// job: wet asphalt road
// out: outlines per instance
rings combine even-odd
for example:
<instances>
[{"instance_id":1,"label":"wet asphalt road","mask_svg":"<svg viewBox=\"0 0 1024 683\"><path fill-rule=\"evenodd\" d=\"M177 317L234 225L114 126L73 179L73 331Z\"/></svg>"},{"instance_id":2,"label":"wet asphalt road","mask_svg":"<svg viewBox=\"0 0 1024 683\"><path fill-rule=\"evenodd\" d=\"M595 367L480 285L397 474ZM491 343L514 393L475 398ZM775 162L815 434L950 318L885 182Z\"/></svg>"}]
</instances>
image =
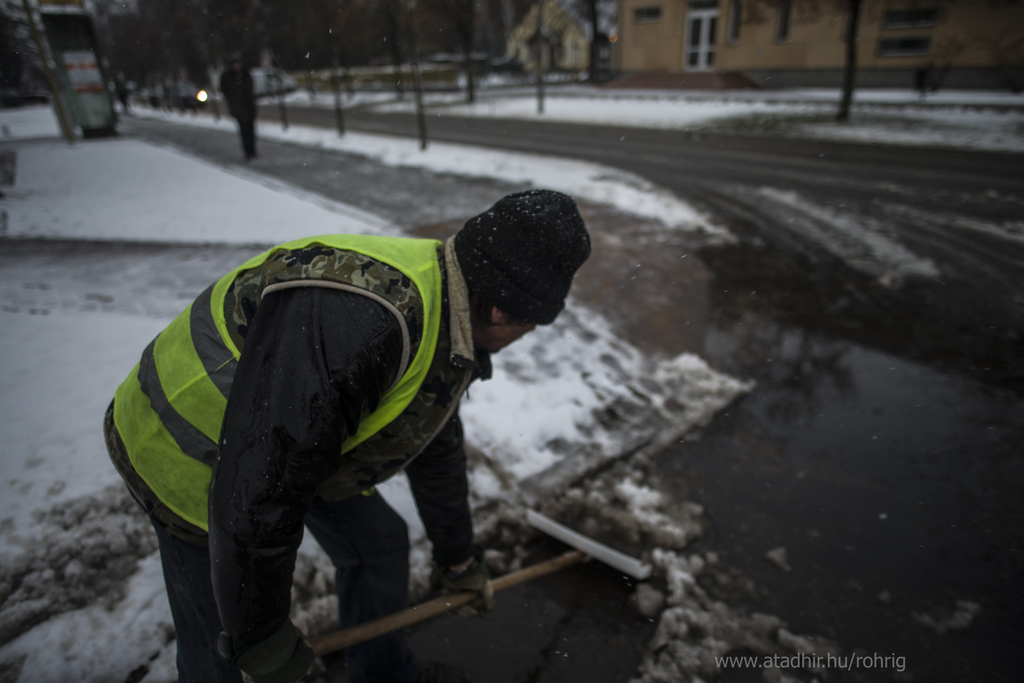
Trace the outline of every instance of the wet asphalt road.
<instances>
[{"instance_id":1,"label":"wet asphalt road","mask_svg":"<svg viewBox=\"0 0 1024 683\"><path fill-rule=\"evenodd\" d=\"M801 198L856 224L871 223L916 255L938 265L940 287L907 287L904 296L886 297L966 338L1015 343L1024 336L1024 155L848 144L762 136L758 137L544 122L457 117L431 111L427 120L430 139L585 159L635 172L732 224L750 227L748 234L800 259L799 266L827 277L836 258L786 220L792 208L767 199L759 190L766 187L798 193ZM415 117L356 109L347 112L346 124L350 129L415 137ZM290 122L334 127L332 110L291 108L288 113ZM261 113L269 126L280 116L274 106L262 106ZM805 216L813 230L822 226L817 218ZM1018 378L1024 378L1019 366L1011 371ZM921 343L935 343L926 336Z\"/></svg>"},{"instance_id":2,"label":"wet asphalt road","mask_svg":"<svg viewBox=\"0 0 1024 683\"><path fill-rule=\"evenodd\" d=\"M604 214L586 217L598 231L617 237L600 245L617 251L576 295L610 313L622 334L650 354L695 351L721 370L758 381L757 389L718 416L699 440L688 440L664 451L657 462L673 493L705 503L712 526L694 550L716 550L737 573L734 582L709 580L708 588L733 604L780 615L794 632L834 637L846 651L906 656L907 671L831 672L829 680L1018 681L1015 653L1024 639L1024 456L1024 397L1021 242L976 227L1020 220L1024 205L1021 157L738 138L692 136L612 128L432 120L432 136L591 159L633 170L710 210L742 239L735 245L697 251L681 237L651 249L651 228ZM446 618L414 633L414 642L488 680L627 681L650 628L620 608L630 587L614 574L591 566L584 577L543 579L518 593L482 627ZM499 183L411 174L399 194L382 186L374 165L320 151L262 142L266 157L252 168L426 230L449 229L496 196L515 189ZM796 190L822 205L840 206L859 216L886 217L902 244L937 263L941 278L909 278L896 287L881 284L785 226L745 189L767 184ZM222 134L132 120L126 132L177 146L226 166L238 163L237 139ZM952 610L955 600L977 601L982 610L969 629L938 634L913 616ZM350 126L366 130L410 128L410 117L349 117ZM766 550L785 545L793 571L786 573L764 560ZM441 191L458 203L428 210L416 196ZM760 680L758 671L723 671L723 681ZM342 183L330 179L343 164L349 179Z\"/></svg>"}]
</instances>

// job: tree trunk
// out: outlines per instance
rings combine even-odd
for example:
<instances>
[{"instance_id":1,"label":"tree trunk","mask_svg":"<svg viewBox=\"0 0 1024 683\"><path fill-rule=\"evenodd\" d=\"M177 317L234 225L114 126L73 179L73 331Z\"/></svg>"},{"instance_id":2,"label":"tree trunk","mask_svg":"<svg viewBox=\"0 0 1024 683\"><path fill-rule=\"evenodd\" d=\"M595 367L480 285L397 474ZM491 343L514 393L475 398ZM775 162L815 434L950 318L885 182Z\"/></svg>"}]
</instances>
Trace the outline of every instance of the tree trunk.
<instances>
[{"instance_id":1,"label":"tree trunk","mask_svg":"<svg viewBox=\"0 0 1024 683\"><path fill-rule=\"evenodd\" d=\"M393 66L393 71L396 93L399 100L404 99L404 89L401 78L401 67L403 59L402 51L403 23L405 8L404 2L400 0L395 7L395 12L392 23L390 27L390 36L388 36L391 47Z\"/></svg>"},{"instance_id":2,"label":"tree trunk","mask_svg":"<svg viewBox=\"0 0 1024 683\"><path fill-rule=\"evenodd\" d=\"M399 99L403 99L404 95L404 88L401 79L401 54L400 49L397 48L393 50L393 69L396 93ZM395 42L397 45L397 40Z\"/></svg>"},{"instance_id":3,"label":"tree trunk","mask_svg":"<svg viewBox=\"0 0 1024 683\"><path fill-rule=\"evenodd\" d=\"M587 0L587 4L590 13L591 27L591 37L589 55L589 83L596 84L600 76L598 48L598 17L597 0Z\"/></svg>"},{"instance_id":4,"label":"tree trunk","mask_svg":"<svg viewBox=\"0 0 1024 683\"><path fill-rule=\"evenodd\" d=\"M279 107L279 113L281 120L283 131L287 131L289 127L286 106L284 100L284 91L283 80L276 73L274 79L276 85L275 86Z\"/></svg>"},{"instance_id":5,"label":"tree trunk","mask_svg":"<svg viewBox=\"0 0 1024 683\"><path fill-rule=\"evenodd\" d=\"M539 115L544 113L544 70L543 66L544 52L543 46L544 42L543 36L544 32L543 13L543 0L538 0L537 6L536 55L535 69L536 73L537 97L537 110Z\"/></svg>"},{"instance_id":6,"label":"tree trunk","mask_svg":"<svg viewBox=\"0 0 1024 683\"><path fill-rule=\"evenodd\" d=\"M413 81L416 116L421 151L426 151L428 143L423 98L423 85L421 67L419 56L419 41L417 27L417 19L415 13L415 1L409 1L410 20L408 24L409 48Z\"/></svg>"},{"instance_id":7,"label":"tree trunk","mask_svg":"<svg viewBox=\"0 0 1024 683\"><path fill-rule=\"evenodd\" d=\"M857 68L857 44L859 29L859 20L861 5L861 0L849 0L846 60L843 79L842 96L836 120L842 122L848 121L855 83Z\"/></svg>"},{"instance_id":8,"label":"tree trunk","mask_svg":"<svg viewBox=\"0 0 1024 683\"><path fill-rule=\"evenodd\" d=\"M462 36L463 48L465 63L465 70L467 81L467 101L472 104L475 100L475 83L473 71L472 52L475 40L475 3L471 1L469 2L461 3L465 13L462 19L465 23L461 32Z\"/></svg>"},{"instance_id":9,"label":"tree trunk","mask_svg":"<svg viewBox=\"0 0 1024 683\"><path fill-rule=\"evenodd\" d=\"M465 70L467 81L467 102L471 103L475 102L475 86L471 53L471 44L464 47Z\"/></svg>"},{"instance_id":10,"label":"tree trunk","mask_svg":"<svg viewBox=\"0 0 1024 683\"><path fill-rule=\"evenodd\" d=\"M339 67L339 59L335 57L332 65L331 82L334 98L334 105L336 126L339 137L345 134L345 130L343 110L341 102Z\"/></svg>"}]
</instances>

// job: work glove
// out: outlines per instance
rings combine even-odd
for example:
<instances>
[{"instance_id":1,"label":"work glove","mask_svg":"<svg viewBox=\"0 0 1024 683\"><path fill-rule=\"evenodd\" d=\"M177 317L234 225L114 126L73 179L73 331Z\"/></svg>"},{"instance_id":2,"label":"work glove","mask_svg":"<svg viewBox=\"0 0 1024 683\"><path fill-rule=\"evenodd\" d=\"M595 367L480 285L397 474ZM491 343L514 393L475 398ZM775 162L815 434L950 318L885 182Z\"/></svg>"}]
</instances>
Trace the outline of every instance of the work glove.
<instances>
[{"instance_id":1,"label":"work glove","mask_svg":"<svg viewBox=\"0 0 1024 683\"><path fill-rule=\"evenodd\" d=\"M456 613L464 617L475 617L482 611L490 611L494 605L494 593L487 567L483 559L484 551L480 546L473 545L472 550L472 562L466 569L460 572L453 572L449 569L435 566L432 578L432 583L446 594L451 594L466 591L476 592L481 596L472 603L459 608Z\"/></svg>"},{"instance_id":2,"label":"work glove","mask_svg":"<svg viewBox=\"0 0 1024 683\"><path fill-rule=\"evenodd\" d=\"M223 656L230 654L231 663L241 670L244 683L296 683L312 672L314 659L312 648L304 634L288 620L284 625L272 636L236 654L230 653L230 646L225 648L224 639L230 640L225 634L221 633L221 639L218 643L218 649Z\"/></svg>"}]
</instances>

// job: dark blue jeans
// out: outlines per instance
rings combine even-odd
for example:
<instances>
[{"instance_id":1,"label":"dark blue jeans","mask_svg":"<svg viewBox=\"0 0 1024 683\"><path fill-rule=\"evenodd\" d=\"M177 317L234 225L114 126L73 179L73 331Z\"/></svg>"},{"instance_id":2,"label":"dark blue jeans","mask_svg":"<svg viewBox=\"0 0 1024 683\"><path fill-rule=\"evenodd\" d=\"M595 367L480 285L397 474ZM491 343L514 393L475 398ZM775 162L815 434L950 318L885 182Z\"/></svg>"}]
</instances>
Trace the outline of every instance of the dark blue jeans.
<instances>
[{"instance_id":1,"label":"dark blue jeans","mask_svg":"<svg viewBox=\"0 0 1024 683\"><path fill-rule=\"evenodd\" d=\"M345 628L404 609L408 606L408 533L404 520L376 493L371 496L358 496L336 503L315 502L306 517L306 525L335 564L341 626ZM155 521L165 580L177 637L178 651L177 660L180 683L239 683L241 673L216 653L216 643L221 625L212 586L210 558L207 547L189 543L169 533ZM418 664L404 633L397 631L349 648L346 653L351 683L412 683L418 672Z\"/></svg>"},{"instance_id":2,"label":"dark blue jeans","mask_svg":"<svg viewBox=\"0 0 1024 683\"><path fill-rule=\"evenodd\" d=\"M237 119L244 153L246 159L250 159L256 157L255 138L255 128L254 121L245 121Z\"/></svg>"}]
</instances>

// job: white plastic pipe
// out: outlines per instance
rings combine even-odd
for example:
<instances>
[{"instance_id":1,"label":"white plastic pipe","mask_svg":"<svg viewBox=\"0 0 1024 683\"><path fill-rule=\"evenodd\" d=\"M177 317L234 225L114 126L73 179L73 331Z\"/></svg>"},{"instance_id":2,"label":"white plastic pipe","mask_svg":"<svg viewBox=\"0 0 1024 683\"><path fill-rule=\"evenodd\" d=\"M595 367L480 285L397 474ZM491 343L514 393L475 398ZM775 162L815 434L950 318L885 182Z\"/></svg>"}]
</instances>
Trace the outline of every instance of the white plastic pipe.
<instances>
[{"instance_id":1,"label":"white plastic pipe","mask_svg":"<svg viewBox=\"0 0 1024 683\"><path fill-rule=\"evenodd\" d=\"M628 575L640 580L646 579L652 574L650 566L632 557L591 539L533 510L527 510L527 522L533 527L545 533Z\"/></svg>"}]
</instances>

